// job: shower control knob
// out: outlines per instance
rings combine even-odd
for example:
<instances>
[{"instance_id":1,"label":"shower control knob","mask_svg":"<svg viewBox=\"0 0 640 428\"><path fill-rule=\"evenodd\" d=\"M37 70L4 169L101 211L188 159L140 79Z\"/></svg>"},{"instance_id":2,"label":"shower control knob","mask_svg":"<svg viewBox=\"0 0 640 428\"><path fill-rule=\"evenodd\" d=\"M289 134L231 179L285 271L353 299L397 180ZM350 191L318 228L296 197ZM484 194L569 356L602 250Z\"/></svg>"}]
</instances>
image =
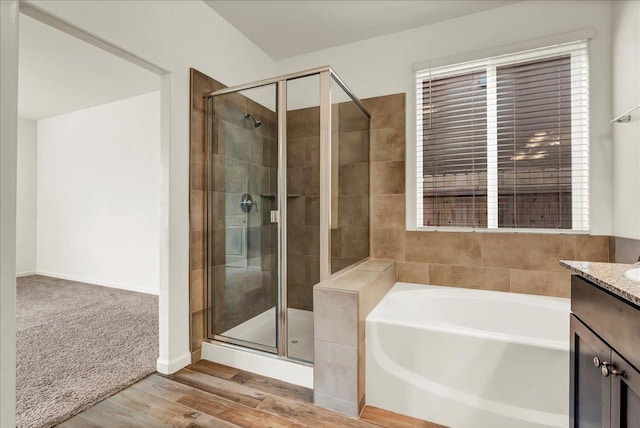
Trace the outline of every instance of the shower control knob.
<instances>
[{"instance_id":1,"label":"shower control knob","mask_svg":"<svg viewBox=\"0 0 640 428\"><path fill-rule=\"evenodd\" d=\"M240 206L243 212L247 213L251 211L254 206L257 210L257 202L253 200L253 199L250 194L247 193L242 195L240 202Z\"/></svg>"},{"instance_id":2,"label":"shower control knob","mask_svg":"<svg viewBox=\"0 0 640 428\"><path fill-rule=\"evenodd\" d=\"M597 356L593 358L593 363L596 368L599 368L602 364Z\"/></svg>"}]
</instances>

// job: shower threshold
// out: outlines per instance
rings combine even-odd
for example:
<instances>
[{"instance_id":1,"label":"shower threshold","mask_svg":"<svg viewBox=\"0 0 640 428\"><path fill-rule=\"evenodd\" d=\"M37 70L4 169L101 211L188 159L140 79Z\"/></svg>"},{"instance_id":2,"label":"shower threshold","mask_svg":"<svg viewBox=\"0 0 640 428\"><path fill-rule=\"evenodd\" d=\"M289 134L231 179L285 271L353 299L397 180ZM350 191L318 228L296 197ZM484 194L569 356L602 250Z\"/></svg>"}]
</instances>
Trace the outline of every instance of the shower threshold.
<instances>
[{"instance_id":1,"label":"shower threshold","mask_svg":"<svg viewBox=\"0 0 640 428\"><path fill-rule=\"evenodd\" d=\"M304 310L288 308L288 357L308 362L313 362L313 312ZM276 315L275 306L264 312L226 331L221 335L231 338L235 338L250 342L272 347L276 342Z\"/></svg>"}]
</instances>

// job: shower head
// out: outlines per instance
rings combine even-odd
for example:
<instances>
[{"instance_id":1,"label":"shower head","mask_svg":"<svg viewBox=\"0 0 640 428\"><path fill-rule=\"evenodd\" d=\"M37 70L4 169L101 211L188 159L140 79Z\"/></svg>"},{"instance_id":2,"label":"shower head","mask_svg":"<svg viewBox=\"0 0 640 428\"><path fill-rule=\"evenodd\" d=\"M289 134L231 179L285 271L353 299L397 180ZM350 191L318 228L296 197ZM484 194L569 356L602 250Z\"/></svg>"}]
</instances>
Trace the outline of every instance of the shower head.
<instances>
[{"instance_id":1,"label":"shower head","mask_svg":"<svg viewBox=\"0 0 640 428\"><path fill-rule=\"evenodd\" d=\"M253 126L256 128L260 126L261 126L262 122L261 121L254 118L251 114L247 113L245 113L244 117L247 119L251 120L253 122Z\"/></svg>"}]
</instances>

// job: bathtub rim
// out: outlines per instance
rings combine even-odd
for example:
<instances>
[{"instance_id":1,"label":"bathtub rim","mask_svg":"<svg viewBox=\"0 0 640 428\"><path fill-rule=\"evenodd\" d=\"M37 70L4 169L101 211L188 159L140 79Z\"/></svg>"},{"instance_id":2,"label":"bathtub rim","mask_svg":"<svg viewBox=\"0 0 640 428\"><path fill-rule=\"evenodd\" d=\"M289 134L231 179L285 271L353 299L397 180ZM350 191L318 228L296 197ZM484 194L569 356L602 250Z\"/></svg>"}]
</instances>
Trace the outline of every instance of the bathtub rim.
<instances>
[{"instance_id":1,"label":"bathtub rim","mask_svg":"<svg viewBox=\"0 0 640 428\"><path fill-rule=\"evenodd\" d=\"M439 291L441 295L448 292L463 293L470 293L470 295L495 296L509 297L505 300L530 300L529 305L533 300L534 305L557 311L566 312L567 326L570 314L570 299L566 298L523 294L491 290L474 289L403 282L396 282L394 285L367 317L365 323L378 323L396 326L454 334L495 341L513 343L521 345L533 346L562 351L568 351L570 347L570 338L567 330L566 339L560 340L505 333L483 329L477 329L457 324L431 320L427 323L421 323L413 320L390 318L387 314L381 315L377 309L383 305L386 299L394 294L411 291Z\"/></svg>"}]
</instances>

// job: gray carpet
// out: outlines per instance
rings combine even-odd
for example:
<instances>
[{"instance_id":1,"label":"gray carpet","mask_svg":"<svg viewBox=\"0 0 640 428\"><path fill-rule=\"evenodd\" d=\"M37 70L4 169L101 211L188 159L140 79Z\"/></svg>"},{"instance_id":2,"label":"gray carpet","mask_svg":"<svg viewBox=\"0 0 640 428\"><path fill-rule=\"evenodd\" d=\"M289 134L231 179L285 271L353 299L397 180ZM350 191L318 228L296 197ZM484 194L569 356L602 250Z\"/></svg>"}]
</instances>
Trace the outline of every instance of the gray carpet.
<instances>
[{"instance_id":1,"label":"gray carpet","mask_svg":"<svg viewBox=\"0 0 640 428\"><path fill-rule=\"evenodd\" d=\"M61 422L155 371L158 354L158 300L156 296L40 276L31 276L17 279L17 427L49 427Z\"/></svg>"}]
</instances>

